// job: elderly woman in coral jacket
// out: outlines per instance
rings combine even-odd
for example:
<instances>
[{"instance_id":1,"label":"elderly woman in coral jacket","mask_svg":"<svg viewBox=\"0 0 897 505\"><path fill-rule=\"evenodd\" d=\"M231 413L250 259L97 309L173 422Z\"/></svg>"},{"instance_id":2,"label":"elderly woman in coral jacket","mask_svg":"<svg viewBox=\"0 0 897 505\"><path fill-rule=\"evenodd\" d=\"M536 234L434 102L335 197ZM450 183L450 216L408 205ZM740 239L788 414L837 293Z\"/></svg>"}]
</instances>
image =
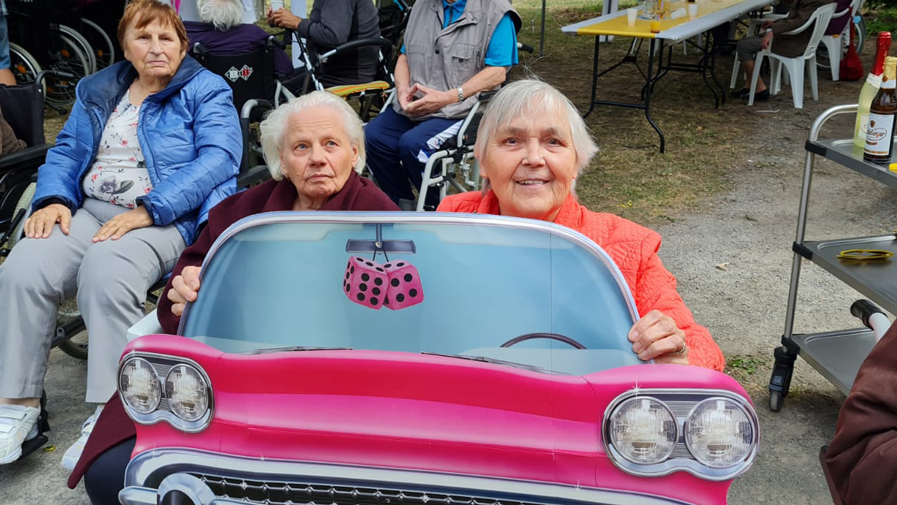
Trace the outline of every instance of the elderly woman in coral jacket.
<instances>
[{"instance_id":1,"label":"elderly woman in coral jacket","mask_svg":"<svg viewBox=\"0 0 897 505\"><path fill-rule=\"evenodd\" d=\"M521 80L508 85L493 98L480 124L475 151L485 183L483 193L471 192L448 197L438 206L438 211L504 215L549 221L572 228L592 239L614 259L631 289L641 318L631 329L628 335L633 351L643 360L653 360L658 363L691 364L721 371L725 365L723 355L706 328L698 325L676 290L676 278L664 268L657 254L661 241L660 234L614 215L592 212L577 202L573 190L575 180L597 150L581 117L566 97L548 84L534 80Z\"/></svg>"}]
</instances>

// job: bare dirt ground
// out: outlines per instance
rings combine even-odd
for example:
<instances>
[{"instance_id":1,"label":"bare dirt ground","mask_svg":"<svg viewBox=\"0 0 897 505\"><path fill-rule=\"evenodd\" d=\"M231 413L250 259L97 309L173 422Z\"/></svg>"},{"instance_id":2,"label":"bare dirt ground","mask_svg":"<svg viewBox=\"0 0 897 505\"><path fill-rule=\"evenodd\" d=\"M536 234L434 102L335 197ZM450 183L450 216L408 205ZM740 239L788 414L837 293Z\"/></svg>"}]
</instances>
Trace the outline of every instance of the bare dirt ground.
<instances>
[{"instance_id":1,"label":"bare dirt ground","mask_svg":"<svg viewBox=\"0 0 897 505\"><path fill-rule=\"evenodd\" d=\"M613 211L655 227L665 237L661 255L680 283L680 291L699 322L710 329L728 358L729 371L741 381L752 396L761 420L761 452L752 469L732 485L730 504L817 504L832 503L818 463L818 449L831 440L843 395L799 358L787 403L779 414L768 411L766 388L773 355L783 329L801 177L805 154L803 147L812 120L829 106L856 101L859 82L832 83L827 73L820 72L820 102L806 98L804 111L793 110L789 91L751 109L737 100L714 110L709 93L695 76L670 75L655 95L656 120L668 133L668 154L656 154L654 132L636 111L598 110L588 120L603 151L579 185L583 200L596 209ZM77 438L81 423L93 410L83 402L87 365L53 350L47 382L52 428L51 446L18 463L0 467L0 503L31 504L88 504L82 487L70 492L64 485L67 474L59 465L63 451ZM896 192L828 162L821 162L815 178L808 237L813 239L858 236L892 231L897 223ZM846 310L859 295L813 265L804 264L796 331L832 330L858 326ZM564 90L579 106L587 102L592 40L550 40L548 47L556 57L529 62L529 67ZM825 130L833 137L849 137L853 124L850 120L837 122ZM636 73L615 77L603 90L632 88ZM727 85L731 56L719 60L716 73ZM658 191L644 190L659 179Z\"/></svg>"}]
</instances>

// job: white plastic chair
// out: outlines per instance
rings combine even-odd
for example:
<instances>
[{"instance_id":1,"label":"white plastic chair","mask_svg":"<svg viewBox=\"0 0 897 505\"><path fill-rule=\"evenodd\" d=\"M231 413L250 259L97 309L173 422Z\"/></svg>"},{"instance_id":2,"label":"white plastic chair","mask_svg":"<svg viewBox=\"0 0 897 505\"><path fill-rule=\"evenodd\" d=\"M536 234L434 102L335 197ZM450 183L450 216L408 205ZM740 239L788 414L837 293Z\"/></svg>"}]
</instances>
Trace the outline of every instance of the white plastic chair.
<instances>
[{"instance_id":1,"label":"white plastic chair","mask_svg":"<svg viewBox=\"0 0 897 505\"><path fill-rule=\"evenodd\" d=\"M773 41L768 48L757 53L751 83L748 105L752 106L759 76L764 57L769 57L772 65L769 89L771 94L778 94L781 87L781 72L783 65L787 70L790 78L794 107L799 109L803 108L804 69L806 67L809 75L813 99L818 101L818 85L815 53L834 11L837 6L833 3L818 8L802 26L782 35L795 35L812 28L812 33L806 48L802 55L792 58L782 56L772 52Z\"/></svg>"},{"instance_id":2,"label":"white plastic chair","mask_svg":"<svg viewBox=\"0 0 897 505\"><path fill-rule=\"evenodd\" d=\"M840 72L840 63L843 55L844 49L849 42L850 31L852 23L848 22L840 34L828 35L823 35L821 41L825 45L828 54L832 78L833 81L838 81ZM856 16L862 3L862 0L853 0L847 8L832 15L831 20L839 19L845 16Z\"/></svg>"}]
</instances>

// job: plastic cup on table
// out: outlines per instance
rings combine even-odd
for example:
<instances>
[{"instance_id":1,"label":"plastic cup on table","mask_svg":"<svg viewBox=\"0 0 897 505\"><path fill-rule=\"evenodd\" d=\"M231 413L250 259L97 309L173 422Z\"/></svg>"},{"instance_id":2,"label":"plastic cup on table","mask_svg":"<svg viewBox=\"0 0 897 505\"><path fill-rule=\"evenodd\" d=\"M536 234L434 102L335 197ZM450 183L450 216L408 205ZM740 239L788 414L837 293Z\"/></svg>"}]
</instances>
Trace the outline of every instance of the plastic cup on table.
<instances>
[{"instance_id":1,"label":"plastic cup on table","mask_svg":"<svg viewBox=\"0 0 897 505\"><path fill-rule=\"evenodd\" d=\"M652 20L650 23L650 27L651 33L659 33L661 30L661 25L659 20Z\"/></svg>"},{"instance_id":2,"label":"plastic cup on table","mask_svg":"<svg viewBox=\"0 0 897 505\"><path fill-rule=\"evenodd\" d=\"M638 9L636 8L628 8L627 11L627 22L629 26L634 26L636 23Z\"/></svg>"},{"instance_id":3,"label":"plastic cup on table","mask_svg":"<svg viewBox=\"0 0 897 505\"><path fill-rule=\"evenodd\" d=\"M284 1L282 0L271 0L271 7L272 11L276 11L279 9L284 7Z\"/></svg>"},{"instance_id":4,"label":"plastic cup on table","mask_svg":"<svg viewBox=\"0 0 897 505\"><path fill-rule=\"evenodd\" d=\"M698 5L695 3L691 3L689 4L688 5L688 18L690 19L694 19L697 17L698 11Z\"/></svg>"}]
</instances>

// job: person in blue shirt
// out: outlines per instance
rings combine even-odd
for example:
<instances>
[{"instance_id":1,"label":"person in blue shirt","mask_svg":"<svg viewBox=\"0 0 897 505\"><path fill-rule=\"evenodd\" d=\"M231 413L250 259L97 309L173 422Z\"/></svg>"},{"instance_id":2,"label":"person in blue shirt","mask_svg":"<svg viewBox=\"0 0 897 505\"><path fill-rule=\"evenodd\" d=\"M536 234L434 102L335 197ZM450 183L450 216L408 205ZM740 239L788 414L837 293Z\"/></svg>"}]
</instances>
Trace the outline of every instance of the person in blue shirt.
<instances>
[{"instance_id":1,"label":"person in blue shirt","mask_svg":"<svg viewBox=\"0 0 897 505\"><path fill-rule=\"evenodd\" d=\"M414 190L420 187L424 167L429 156L457 133L465 116L474 105L478 93L496 88L505 81L508 68L517 63L517 47L516 34L521 25L520 17L507 0L420 0L414 5L405 33L405 42L395 68L396 99L393 108L385 110L367 125L365 130L368 165L381 188L401 209L413 209ZM438 194L429 192L427 205L433 207L438 203Z\"/></svg>"}]
</instances>

